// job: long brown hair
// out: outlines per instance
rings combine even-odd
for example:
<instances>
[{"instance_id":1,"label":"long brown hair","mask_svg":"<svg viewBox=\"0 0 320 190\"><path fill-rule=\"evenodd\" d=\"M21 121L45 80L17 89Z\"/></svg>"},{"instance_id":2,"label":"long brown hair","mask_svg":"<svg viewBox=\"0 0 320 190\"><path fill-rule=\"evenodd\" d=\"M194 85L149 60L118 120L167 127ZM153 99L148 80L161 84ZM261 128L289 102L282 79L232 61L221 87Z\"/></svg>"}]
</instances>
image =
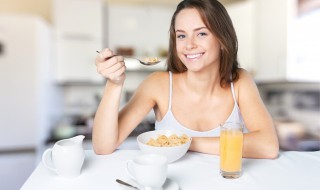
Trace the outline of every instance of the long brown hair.
<instances>
[{"instance_id":1,"label":"long brown hair","mask_svg":"<svg viewBox=\"0 0 320 190\"><path fill-rule=\"evenodd\" d=\"M238 72L239 68L239 64L237 60L238 43L236 33L233 26L231 19L223 5L216 0L185 0L179 3L171 19L169 48L167 63L167 70L176 73L181 73L186 71L187 69L178 57L176 47L175 21L176 17L181 10L188 8L193 8L197 9L202 19L206 26L217 38L221 45L220 62L220 67L219 71L220 75L220 85L222 86L238 79L240 74Z\"/></svg>"}]
</instances>

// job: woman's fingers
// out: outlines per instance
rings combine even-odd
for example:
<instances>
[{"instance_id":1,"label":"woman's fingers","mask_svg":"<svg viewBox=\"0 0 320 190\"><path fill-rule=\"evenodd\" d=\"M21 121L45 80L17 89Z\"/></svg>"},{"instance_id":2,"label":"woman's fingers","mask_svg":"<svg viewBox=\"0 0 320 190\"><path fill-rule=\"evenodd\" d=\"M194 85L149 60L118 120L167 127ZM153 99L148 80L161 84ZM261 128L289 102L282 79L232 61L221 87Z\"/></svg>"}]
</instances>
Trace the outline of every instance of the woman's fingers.
<instances>
[{"instance_id":1,"label":"woman's fingers","mask_svg":"<svg viewBox=\"0 0 320 190\"><path fill-rule=\"evenodd\" d=\"M110 74L115 72L125 66L125 64L122 60L121 62L118 62L114 64L101 64L97 66L97 69L98 73L106 73Z\"/></svg>"},{"instance_id":2,"label":"woman's fingers","mask_svg":"<svg viewBox=\"0 0 320 190\"><path fill-rule=\"evenodd\" d=\"M98 53L95 62L97 68L97 72L107 79L111 80L111 82L120 83L124 81L125 77L125 72L126 68L125 66L124 57L122 56L114 55L112 50L111 50L107 48Z\"/></svg>"},{"instance_id":3,"label":"woman's fingers","mask_svg":"<svg viewBox=\"0 0 320 190\"><path fill-rule=\"evenodd\" d=\"M112 50L111 50L107 48L105 49L101 51L100 51L96 57L96 64L103 62L114 55Z\"/></svg>"},{"instance_id":4,"label":"woman's fingers","mask_svg":"<svg viewBox=\"0 0 320 190\"><path fill-rule=\"evenodd\" d=\"M102 71L101 74L104 76L108 76L107 78L113 82L119 83L118 82L123 80L125 76L125 69L126 69L125 65L120 68L112 72L109 71L111 70L106 70L108 69Z\"/></svg>"}]
</instances>

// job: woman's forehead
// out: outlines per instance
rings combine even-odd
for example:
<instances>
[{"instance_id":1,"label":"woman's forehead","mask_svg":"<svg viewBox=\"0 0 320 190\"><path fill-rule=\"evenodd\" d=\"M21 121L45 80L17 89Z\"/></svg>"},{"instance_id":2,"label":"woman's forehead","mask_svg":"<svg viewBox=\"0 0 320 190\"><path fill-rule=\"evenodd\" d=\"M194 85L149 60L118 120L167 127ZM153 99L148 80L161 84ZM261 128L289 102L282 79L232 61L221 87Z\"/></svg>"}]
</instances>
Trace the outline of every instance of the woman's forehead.
<instances>
[{"instance_id":1,"label":"woman's forehead","mask_svg":"<svg viewBox=\"0 0 320 190\"><path fill-rule=\"evenodd\" d=\"M188 8L181 10L177 15L175 21L175 29L178 30L183 30L183 28L191 28L189 27L196 28L204 27L206 26L199 13L197 9L193 8Z\"/></svg>"}]
</instances>

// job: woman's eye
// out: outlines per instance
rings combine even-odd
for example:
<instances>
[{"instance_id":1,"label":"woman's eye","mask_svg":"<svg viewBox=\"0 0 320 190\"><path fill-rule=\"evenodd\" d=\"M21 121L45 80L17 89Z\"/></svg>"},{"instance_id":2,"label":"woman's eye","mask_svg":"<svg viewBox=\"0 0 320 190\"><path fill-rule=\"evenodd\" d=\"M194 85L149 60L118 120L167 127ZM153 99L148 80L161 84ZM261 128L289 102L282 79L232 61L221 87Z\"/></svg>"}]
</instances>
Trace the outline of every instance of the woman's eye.
<instances>
[{"instance_id":1,"label":"woman's eye","mask_svg":"<svg viewBox=\"0 0 320 190\"><path fill-rule=\"evenodd\" d=\"M202 32L198 34L200 37L207 36L207 33L203 32Z\"/></svg>"},{"instance_id":2,"label":"woman's eye","mask_svg":"<svg viewBox=\"0 0 320 190\"><path fill-rule=\"evenodd\" d=\"M179 34L181 35L177 35L178 40L179 39L181 39L185 38L185 35Z\"/></svg>"}]
</instances>

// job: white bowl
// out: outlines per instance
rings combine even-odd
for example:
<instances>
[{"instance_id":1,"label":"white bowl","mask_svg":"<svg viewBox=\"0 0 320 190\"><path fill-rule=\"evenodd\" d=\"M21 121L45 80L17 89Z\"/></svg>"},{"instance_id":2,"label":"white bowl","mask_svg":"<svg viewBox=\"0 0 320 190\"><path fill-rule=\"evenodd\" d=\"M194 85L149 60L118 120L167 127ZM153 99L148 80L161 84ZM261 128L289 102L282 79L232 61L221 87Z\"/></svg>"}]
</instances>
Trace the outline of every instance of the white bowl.
<instances>
[{"instance_id":1,"label":"white bowl","mask_svg":"<svg viewBox=\"0 0 320 190\"><path fill-rule=\"evenodd\" d=\"M179 159L185 155L189 148L192 140L193 139L188 136L190 140L186 143L181 145L168 147L159 147L148 145L147 144L147 143L151 138L156 139L161 135L165 135L168 137L171 135L175 134L178 136L185 134L179 131L163 130L154 130L156 131L151 131L145 132L141 134L137 137L138 146L142 152L147 153L160 154L166 156L168 159L168 163L171 163Z\"/></svg>"}]
</instances>

